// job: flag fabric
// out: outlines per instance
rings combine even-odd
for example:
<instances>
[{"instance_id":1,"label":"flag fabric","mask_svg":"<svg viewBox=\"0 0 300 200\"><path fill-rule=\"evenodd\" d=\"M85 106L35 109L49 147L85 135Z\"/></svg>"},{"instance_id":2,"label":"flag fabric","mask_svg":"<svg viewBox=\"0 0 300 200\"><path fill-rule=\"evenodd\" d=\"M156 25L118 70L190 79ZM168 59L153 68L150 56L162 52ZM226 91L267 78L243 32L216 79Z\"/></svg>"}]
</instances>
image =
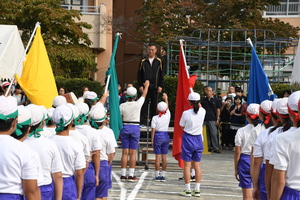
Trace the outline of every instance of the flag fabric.
<instances>
[{"instance_id":1,"label":"flag fabric","mask_svg":"<svg viewBox=\"0 0 300 200\"><path fill-rule=\"evenodd\" d=\"M119 103L118 80L115 65L115 57L118 45L119 38L119 34L116 34L113 50L110 61L110 66L107 72L106 73L107 76L110 75L110 80L108 84L109 96L110 117L110 127L113 131L115 136L116 141L118 139L120 131L123 127L122 121L119 104Z\"/></svg>"},{"instance_id":2,"label":"flag fabric","mask_svg":"<svg viewBox=\"0 0 300 200\"><path fill-rule=\"evenodd\" d=\"M51 108L53 101L54 97L58 95L57 89L53 73L50 62L48 57L46 48L41 34L41 28L37 26L37 28L34 40L24 62L22 74L21 78L15 73L15 77L17 81L29 99L33 104L39 105L43 105L47 108Z\"/></svg>"},{"instance_id":3,"label":"flag fabric","mask_svg":"<svg viewBox=\"0 0 300 200\"><path fill-rule=\"evenodd\" d=\"M256 103L260 104L262 101L267 100L274 100L275 96L276 96L273 92L271 88L269 83L268 78L265 73L260 61L256 53L256 51L250 40L249 44L250 43L252 50L251 62L250 69L250 74L248 86L248 92L247 101L248 105L252 103Z\"/></svg>"},{"instance_id":4,"label":"flag fabric","mask_svg":"<svg viewBox=\"0 0 300 200\"><path fill-rule=\"evenodd\" d=\"M299 85L300 81L300 41L299 39L298 44L296 55L294 59L293 69L292 71L291 80L291 84L298 83Z\"/></svg>"},{"instance_id":5,"label":"flag fabric","mask_svg":"<svg viewBox=\"0 0 300 200\"><path fill-rule=\"evenodd\" d=\"M184 164L182 159L180 158L181 154L181 150L182 140L183 129L180 127L179 122L182 115L183 111L187 110L191 108L188 103L188 96L190 92L190 87L191 89L194 85L197 77L193 76L189 77L183 48L182 41L180 41L180 50L179 61L178 82L177 87L176 102L175 111L174 126L173 143L173 147L172 156L178 161L178 165L183 169L184 168Z\"/></svg>"}]
</instances>

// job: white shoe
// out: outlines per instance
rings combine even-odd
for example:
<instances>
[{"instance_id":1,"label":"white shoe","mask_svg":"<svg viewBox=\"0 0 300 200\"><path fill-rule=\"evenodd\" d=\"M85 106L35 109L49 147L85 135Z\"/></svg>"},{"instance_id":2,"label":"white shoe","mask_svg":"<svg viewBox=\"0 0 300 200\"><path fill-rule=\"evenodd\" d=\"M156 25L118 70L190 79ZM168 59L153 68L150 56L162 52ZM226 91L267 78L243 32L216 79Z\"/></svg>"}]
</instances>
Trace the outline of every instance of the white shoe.
<instances>
[{"instance_id":1,"label":"white shoe","mask_svg":"<svg viewBox=\"0 0 300 200\"><path fill-rule=\"evenodd\" d=\"M232 152L236 151L235 150L235 147L233 147Z\"/></svg>"}]
</instances>

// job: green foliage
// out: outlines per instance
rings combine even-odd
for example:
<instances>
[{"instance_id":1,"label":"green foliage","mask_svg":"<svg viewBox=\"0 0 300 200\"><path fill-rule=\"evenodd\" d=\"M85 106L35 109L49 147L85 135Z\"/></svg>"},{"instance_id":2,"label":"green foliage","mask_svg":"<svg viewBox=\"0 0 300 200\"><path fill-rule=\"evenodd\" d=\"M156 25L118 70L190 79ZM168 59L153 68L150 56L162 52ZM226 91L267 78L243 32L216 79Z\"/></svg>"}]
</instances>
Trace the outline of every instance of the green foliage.
<instances>
[{"instance_id":1,"label":"green foliage","mask_svg":"<svg viewBox=\"0 0 300 200\"><path fill-rule=\"evenodd\" d=\"M177 86L178 82L178 78L177 77L165 76L164 79L164 84L163 93L165 93L168 95L169 107L171 114L171 121L175 120L174 119L175 108L176 100ZM194 88L194 91L198 93L202 96L203 90L203 85L201 81L196 81ZM138 88L137 80L133 82L134 87ZM157 101L163 101L161 97L162 97L162 94L159 95L159 100Z\"/></svg>"},{"instance_id":2,"label":"green foliage","mask_svg":"<svg viewBox=\"0 0 300 200\"><path fill-rule=\"evenodd\" d=\"M176 36L190 36L193 31L199 29L271 29L276 35L276 37L287 37L297 38L297 33L300 27L294 27L288 23L285 23L277 19L263 18L261 13L270 5L279 5L279 0L242 1L232 0L216 0L213 4L209 1L197 0L184 1L180 0L148 0L143 2L143 6L135 12L142 18L136 22L137 26L136 31L142 36L142 42L148 43L149 41L166 48L167 41ZM222 34L220 40L228 40L229 34ZM240 38L235 41L244 41L245 39L241 32ZM264 36L262 31L263 34L254 39L260 40ZM251 38L251 34L247 36ZM193 37L197 37L195 34Z\"/></svg>"},{"instance_id":3,"label":"green foliage","mask_svg":"<svg viewBox=\"0 0 300 200\"><path fill-rule=\"evenodd\" d=\"M136 31L142 36L142 41L148 43L149 41L163 47L166 47L166 41L170 38L180 35L183 35L187 28L189 24L189 19L186 17L195 14L201 8L203 3L199 5L194 3L194 0L190 1L174 0L149 0L144 2L142 8L135 12L142 18L135 23L137 24Z\"/></svg>"},{"instance_id":4,"label":"green foliage","mask_svg":"<svg viewBox=\"0 0 300 200\"><path fill-rule=\"evenodd\" d=\"M270 85L272 86L271 87L275 95L276 93L277 97L278 98L283 98L284 92L287 90L291 90L291 88L290 84L274 83Z\"/></svg>"},{"instance_id":5,"label":"green foliage","mask_svg":"<svg viewBox=\"0 0 300 200\"><path fill-rule=\"evenodd\" d=\"M85 86L89 88L90 91L94 91L99 97L101 97L103 93L103 87L102 87L100 82L95 81L91 81L87 79L79 78L68 79L63 77L55 77L57 87L63 87L65 88L67 93L69 92L73 92L77 97L81 97L82 96L81 92L83 87Z\"/></svg>"},{"instance_id":6,"label":"green foliage","mask_svg":"<svg viewBox=\"0 0 300 200\"><path fill-rule=\"evenodd\" d=\"M95 55L93 54L91 49L87 47L82 44L75 44L71 45L52 45L48 46L47 50L52 66L55 75L59 75L63 76L67 78L79 78L88 77L91 71L96 71Z\"/></svg>"},{"instance_id":7,"label":"green foliage","mask_svg":"<svg viewBox=\"0 0 300 200\"><path fill-rule=\"evenodd\" d=\"M65 77L83 77L87 75L87 71L96 70L95 56L89 46L92 43L87 34L83 32L82 28L91 29L91 25L84 22L75 22L80 20L81 12L77 10L67 10L61 7L61 0L55 0L48 1L42 0L18 0L16 1L0 1L0 24L10 24L17 25L22 34L21 35L24 45L27 45L32 32L34 29L36 22L40 22L42 34L47 50L50 61L55 75L61 75Z\"/></svg>"}]
</instances>

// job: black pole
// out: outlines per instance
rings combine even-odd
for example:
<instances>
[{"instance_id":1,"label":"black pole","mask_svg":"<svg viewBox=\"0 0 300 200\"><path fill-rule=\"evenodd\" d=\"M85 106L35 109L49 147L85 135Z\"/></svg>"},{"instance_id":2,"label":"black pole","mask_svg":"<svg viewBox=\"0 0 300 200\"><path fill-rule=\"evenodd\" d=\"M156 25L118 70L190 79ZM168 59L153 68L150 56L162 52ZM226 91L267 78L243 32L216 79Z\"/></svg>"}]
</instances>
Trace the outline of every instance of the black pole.
<instances>
[{"instance_id":1,"label":"black pole","mask_svg":"<svg viewBox=\"0 0 300 200\"><path fill-rule=\"evenodd\" d=\"M149 170L148 163L148 144L149 140L150 124L150 112L151 98L149 98L148 101L148 106L147 121L147 135L146 150L146 164L144 169L147 170Z\"/></svg>"}]
</instances>

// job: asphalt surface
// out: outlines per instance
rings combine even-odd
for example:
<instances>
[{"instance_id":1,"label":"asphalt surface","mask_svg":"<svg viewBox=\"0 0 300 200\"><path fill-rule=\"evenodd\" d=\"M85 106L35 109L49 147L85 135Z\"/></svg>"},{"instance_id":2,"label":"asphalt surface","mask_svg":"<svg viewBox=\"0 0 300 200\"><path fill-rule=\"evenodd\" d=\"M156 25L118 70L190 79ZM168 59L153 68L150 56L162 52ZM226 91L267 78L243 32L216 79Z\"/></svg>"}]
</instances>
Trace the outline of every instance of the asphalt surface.
<instances>
[{"instance_id":1,"label":"asphalt surface","mask_svg":"<svg viewBox=\"0 0 300 200\"><path fill-rule=\"evenodd\" d=\"M172 156L172 148L170 148L167 158L168 160L168 165L166 177L166 182L157 182L153 181L154 173L154 166L153 162L149 161L148 166L149 170L145 170L146 163L138 161L137 163L135 175L139 178L139 181L134 183L130 182L120 182L119 178L121 174L120 165L121 151L118 147L113 164L113 187L109 191L109 199L134 200L132 199L141 200L156 200L188 199L213 200L233 200L242 199L242 192L234 176L233 157L233 152L228 150L223 150L221 154L214 153L208 154L203 154L201 163L202 173L202 178L200 190L201 192L201 197L186 197L179 195L185 188L183 180L179 180L177 179L183 176L183 170L177 165L177 161ZM154 154L150 153L148 156L149 160L154 159ZM191 188L193 191L194 185L192 181Z\"/></svg>"}]
</instances>

